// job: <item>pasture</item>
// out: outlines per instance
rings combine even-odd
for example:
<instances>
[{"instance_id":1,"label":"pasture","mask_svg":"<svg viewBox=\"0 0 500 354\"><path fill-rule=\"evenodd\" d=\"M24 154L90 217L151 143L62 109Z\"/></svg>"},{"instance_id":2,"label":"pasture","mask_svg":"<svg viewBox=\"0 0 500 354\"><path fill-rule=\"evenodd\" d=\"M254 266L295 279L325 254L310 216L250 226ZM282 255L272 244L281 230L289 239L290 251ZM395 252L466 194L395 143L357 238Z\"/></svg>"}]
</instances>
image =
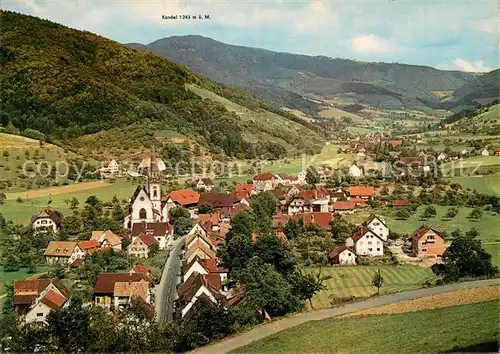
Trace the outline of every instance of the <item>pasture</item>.
<instances>
[{"instance_id":1,"label":"pasture","mask_svg":"<svg viewBox=\"0 0 500 354\"><path fill-rule=\"evenodd\" d=\"M7 272L2 269L0 272L0 296L5 294L5 290L4 283L10 283L15 280L22 280L34 275L40 273L44 272L48 270L48 266L38 266L35 273L29 273L26 268L22 268L17 271L11 272Z\"/></svg>"},{"instance_id":2,"label":"pasture","mask_svg":"<svg viewBox=\"0 0 500 354\"><path fill-rule=\"evenodd\" d=\"M468 352L486 351L495 353L498 349L498 314L500 310L500 301L493 301L392 315L379 315L345 318L331 318L319 321L313 321L282 331L266 338L235 350L230 353L392 353Z\"/></svg>"},{"instance_id":3,"label":"pasture","mask_svg":"<svg viewBox=\"0 0 500 354\"><path fill-rule=\"evenodd\" d=\"M415 213L406 220L396 220L395 215L396 209L389 207L381 207L374 210L365 210L361 209L352 214L345 215L346 219L356 224L360 224L372 213L382 216L391 230L395 232L411 235L417 228L424 224L436 229L438 231L446 231L449 233L459 228L463 233L475 227L480 233L479 239L486 242L500 241L500 235L498 232L498 227L500 220L500 216L494 212L488 211L484 211L483 216L476 221L467 218L473 208L463 207L459 208L459 213L455 218L451 219L444 218L449 206L434 205L437 212L436 217L425 220L420 219L426 206L420 206Z\"/></svg>"},{"instance_id":4,"label":"pasture","mask_svg":"<svg viewBox=\"0 0 500 354\"><path fill-rule=\"evenodd\" d=\"M314 296L312 300L313 308L316 309L330 307L331 297L347 297L351 296L360 297L371 297L377 290L372 286L371 281L375 272L380 269L384 280L384 284L380 290L381 294L392 293L396 292L421 288L426 280L434 280L436 278L430 268L413 265L409 265L391 266L387 265L385 266L349 266L321 268L321 275L329 275L333 278L325 281L327 289L321 291ZM312 271L317 272L319 268L308 268Z\"/></svg>"},{"instance_id":5,"label":"pasture","mask_svg":"<svg viewBox=\"0 0 500 354\"><path fill-rule=\"evenodd\" d=\"M108 184L108 185L90 189L78 190L61 194L58 193L58 188L64 188L68 186L58 187L54 187L50 189L52 194L50 206L54 209L59 210L63 215L71 212L69 206L66 201L74 197L78 199L81 206L89 196L94 195L104 202L111 201L114 195L120 200L124 199L128 200L132 195L138 183L129 182L124 179L118 179L113 183L103 182ZM31 215L39 213L42 208L48 206L49 196L30 198L30 193L36 193L36 191L22 192L27 193L27 197L22 197L22 204L14 200L8 200L0 207L0 211L7 220L11 220L16 223L28 224Z\"/></svg>"},{"instance_id":6,"label":"pasture","mask_svg":"<svg viewBox=\"0 0 500 354\"><path fill-rule=\"evenodd\" d=\"M452 183L457 183L461 185L464 189L472 191L475 189L480 193L500 195L500 173L494 173L494 174L466 177L452 177L445 179Z\"/></svg>"}]
</instances>

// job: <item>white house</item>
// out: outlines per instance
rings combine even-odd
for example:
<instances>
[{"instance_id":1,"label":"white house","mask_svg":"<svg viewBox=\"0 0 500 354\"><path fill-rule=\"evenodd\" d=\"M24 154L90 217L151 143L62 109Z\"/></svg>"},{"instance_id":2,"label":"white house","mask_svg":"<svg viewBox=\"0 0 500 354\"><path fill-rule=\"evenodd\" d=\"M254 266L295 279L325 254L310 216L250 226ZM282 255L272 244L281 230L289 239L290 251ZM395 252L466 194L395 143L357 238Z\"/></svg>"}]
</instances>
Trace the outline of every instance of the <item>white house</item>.
<instances>
[{"instance_id":1,"label":"white house","mask_svg":"<svg viewBox=\"0 0 500 354\"><path fill-rule=\"evenodd\" d=\"M291 215L298 213L309 212L328 212L330 199L330 195L328 191L323 188L312 190L304 190L295 195L296 196L291 197L288 203L288 214Z\"/></svg>"},{"instance_id":2,"label":"white house","mask_svg":"<svg viewBox=\"0 0 500 354\"><path fill-rule=\"evenodd\" d=\"M352 236L346 239L346 246L350 248L354 248L355 252L359 255L374 256L383 256L383 240L376 234L372 231L366 227L362 227Z\"/></svg>"},{"instance_id":3,"label":"white house","mask_svg":"<svg viewBox=\"0 0 500 354\"><path fill-rule=\"evenodd\" d=\"M470 152L469 151L468 149L463 149L461 152L462 155L464 155Z\"/></svg>"},{"instance_id":4,"label":"white house","mask_svg":"<svg viewBox=\"0 0 500 354\"><path fill-rule=\"evenodd\" d=\"M261 173L263 174L256 175L253 179L253 190L258 192L262 191L266 191L273 190L275 189L279 182L279 181L273 174L269 173Z\"/></svg>"},{"instance_id":5,"label":"white house","mask_svg":"<svg viewBox=\"0 0 500 354\"><path fill-rule=\"evenodd\" d=\"M214 185L214 182L209 178L202 178L198 180L197 185L196 184L197 189L202 190L209 192L213 189Z\"/></svg>"},{"instance_id":6,"label":"white house","mask_svg":"<svg viewBox=\"0 0 500 354\"><path fill-rule=\"evenodd\" d=\"M484 156L488 156L490 155L489 151L485 148L481 151L481 155Z\"/></svg>"},{"instance_id":7,"label":"white house","mask_svg":"<svg viewBox=\"0 0 500 354\"><path fill-rule=\"evenodd\" d=\"M384 219L378 216L374 215L370 215L370 217L364 222L364 226L365 226L378 235L383 241L387 241L389 233L389 229L387 225L386 224Z\"/></svg>"},{"instance_id":8,"label":"white house","mask_svg":"<svg viewBox=\"0 0 500 354\"><path fill-rule=\"evenodd\" d=\"M356 164L352 164L354 165L350 166L348 174L353 177L359 178L360 177L363 175L363 172L361 168L359 168Z\"/></svg>"},{"instance_id":9,"label":"white house","mask_svg":"<svg viewBox=\"0 0 500 354\"><path fill-rule=\"evenodd\" d=\"M52 264L58 262L62 264L72 264L76 259L81 258L85 258L85 252L79 246L77 242L73 241L50 241L45 251L44 255L48 264Z\"/></svg>"},{"instance_id":10,"label":"white house","mask_svg":"<svg viewBox=\"0 0 500 354\"><path fill-rule=\"evenodd\" d=\"M24 319L25 323L40 322L45 322L48 315L50 311L59 309L68 305L69 302L65 295L53 284L49 284L39 295L32 303Z\"/></svg>"},{"instance_id":11,"label":"white house","mask_svg":"<svg viewBox=\"0 0 500 354\"><path fill-rule=\"evenodd\" d=\"M151 223L139 223L133 224L131 232L131 237L133 242L139 235L153 236L157 240L159 249L165 249L168 245L173 243L173 227L169 223L165 222L155 222Z\"/></svg>"},{"instance_id":12,"label":"white house","mask_svg":"<svg viewBox=\"0 0 500 354\"><path fill-rule=\"evenodd\" d=\"M194 273L184 282L180 286L178 291L179 295L178 303L181 310L181 316L185 317L200 298L216 303L221 296L219 292L220 288L220 280L217 282L211 277L197 273Z\"/></svg>"},{"instance_id":13,"label":"white house","mask_svg":"<svg viewBox=\"0 0 500 354\"><path fill-rule=\"evenodd\" d=\"M36 232L44 232L51 231L55 233L59 231L61 223L60 217L54 211L49 208L44 208L40 213L31 217L31 224Z\"/></svg>"},{"instance_id":14,"label":"white house","mask_svg":"<svg viewBox=\"0 0 500 354\"><path fill-rule=\"evenodd\" d=\"M356 263L356 254L353 249L343 246L339 246L334 249L329 255L330 260L333 265L355 265Z\"/></svg>"},{"instance_id":15,"label":"white house","mask_svg":"<svg viewBox=\"0 0 500 354\"><path fill-rule=\"evenodd\" d=\"M113 159L110 161L104 161L101 169L101 172L112 175L118 175L120 170L120 165Z\"/></svg>"}]
</instances>

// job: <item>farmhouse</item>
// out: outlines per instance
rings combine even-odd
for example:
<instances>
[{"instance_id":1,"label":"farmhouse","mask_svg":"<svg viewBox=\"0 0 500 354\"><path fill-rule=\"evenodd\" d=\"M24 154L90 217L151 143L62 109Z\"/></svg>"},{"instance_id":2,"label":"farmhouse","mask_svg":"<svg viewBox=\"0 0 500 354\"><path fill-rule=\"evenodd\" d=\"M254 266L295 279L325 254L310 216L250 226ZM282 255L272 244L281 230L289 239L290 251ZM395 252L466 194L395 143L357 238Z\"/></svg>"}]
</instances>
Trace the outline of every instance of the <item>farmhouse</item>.
<instances>
[{"instance_id":1,"label":"farmhouse","mask_svg":"<svg viewBox=\"0 0 500 354\"><path fill-rule=\"evenodd\" d=\"M56 212L49 208L44 208L40 213L31 217L31 222L32 226L36 232L44 232L51 231L55 233L59 231L61 223L61 219Z\"/></svg>"},{"instance_id":2,"label":"farmhouse","mask_svg":"<svg viewBox=\"0 0 500 354\"><path fill-rule=\"evenodd\" d=\"M485 148L481 151L481 155L484 156L489 156L490 154L487 148Z\"/></svg>"},{"instance_id":3,"label":"farmhouse","mask_svg":"<svg viewBox=\"0 0 500 354\"><path fill-rule=\"evenodd\" d=\"M120 165L113 159L110 161L104 161L100 170L105 174L108 174L112 176L118 175L120 171Z\"/></svg>"},{"instance_id":4,"label":"farmhouse","mask_svg":"<svg viewBox=\"0 0 500 354\"><path fill-rule=\"evenodd\" d=\"M423 225L413 233L412 238L412 248L413 252L416 256L420 258L427 257L441 257L444 252L445 248L444 244L444 240L442 236L434 230L430 228L425 225Z\"/></svg>"},{"instance_id":5,"label":"farmhouse","mask_svg":"<svg viewBox=\"0 0 500 354\"><path fill-rule=\"evenodd\" d=\"M159 248L159 243L156 238L152 235L147 235L142 233L137 237L135 237L127 248L128 255L143 258L148 258L151 252L154 252L154 250Z\"/></svg>"},{"instance_id":6,"label":"farmhouse","mask_svg":"<svg viewBox=\"0 0 500 354\"><path fill-rule=\"evenodd\" d=\"M356 263L356 254L354 250L344 246L340 246L338 247L337 247L329 253L329 258L331 262L332 265L355 265Z\"/></svg>"},{"instance_id":7,"label":"farmhouse","mask_svg":"<svg viewBox=\"0 0 500 354\"><path fill-rule=\"evenodd\" d=\"M132 299L136 298L142 300L142 302L149 304L150 303L150 299L149 282L143 279L136 282L126 281L118 281L114 283L113 294L113 305L115 310L120 310L125 308L129 306L132 300Z\"/></svg>"},{"instance_id":8,"label":"farmhouse","mask_svg":"<svg viewBox=\"0 0 500 354\"><path fill-rule=\"evenodd\" d=\"M500 147L496 147L498 148L495 148L495 154L496 156L500 156Z\"/></svg>"},{"instance_id":9,"label":"farmhouse","mask_svg":"<svg viewBox=\"0 0 500 354\"><path fill-rule=\"evenodd\" d=\"M99 245L97 241L95 240L87 240L83 241L78 241L77 244L80 248L85 254L85 255L94 253L95 252L99 250Z\"/></svg>"},{"instance_id":10,"label":"farmhouse","mask_svg":"<svg viewBox=\"0 0 500 354\"><path fill-rule=\"evenodd\" d=\"M253 189L257 192L266 191L275 189L279 182L278 180L273 174L269 173L261 173L263 174L256 175L253 179Z\"/></svg>"},{"instance_id":11,"label":"farmhouse","mask_svg":"<svg viewBox=\"0 0 500 354\"><path fill-rule=\"evenodd\" d=\"M22 323L26 318L26 322L34 322L45 321L47 314L53 309L59 308L64 305L69 297L69 290L64 286L60 280L54 279L38 279L34 280L13 280L13 304L18 318ZM64 297L64 303L60 300ZM29 319L26 317L30 313ZM39 311L33 309L41 309ZM53 295L54 292L58 295ZM51 293L47 295L50 291Z\"/></svg>"},{"instance_id":12,"label":"farmhouse","mask_svg":"<svg viewBox=\"0 0 500 354\"><path fill-rule=\"evenodd\" d=\"M389 233L389 229L385 222L385 220L380 217L373 214L369 216L369 218L362 224L378 235L383 241L387 241L387 240Z\"/></svg>"},{"instance_id":13,"label":"farmhouse","mask_svg":"<svg viewBox=\"0 0 500 354\"><path fill-rule=\"evenodd\" d=\"M291 176L285 173L279 173L274 176L277 178L278 182L278 184L280 184L284 186L286 186L290 184L292 179Z\"/></svg>"},{"instance_id":14,"label":"farmhouse","mask_svg":"<svg viewBox=\"0 0 500 354\"><path fill-rule=\"evenodd\" d=\"M99 273L97 277L96 283L94 289L94 301L95 305L101 306L109 309L113 309L114 305L114 297L115 283L119 282L134 283L138 282L142 280L147 280L146 275L141 273Z\"/></svg>"},{"instance_id":15,"label":"farmhouse","mask_svg":"<svg viewBox=\"0 0 500 354\"><path fill-rule=\"evenodd\" d=\"M374 190L372 187L356 186L351 186L353 187L349 187L349 192L350 198L371 199L373 198L374 194Z\"/></svg>"},{"instance_id":16,"label":"farmhouse","mask_svg":"<svg viewBox=\"0 0 500 354\"><path fill-rule=\"evenodd\" d=\"M69 265L73 263L76 259L85 257L85 252L79 247L78 242L72 241L50 241L44 253L44 255L48 264L59 263Z\"/></svg>"},{"instance_id":17,"label":"farmhouse","mask_svg":"<svg viewBox=\"0 0 500 354\"><path fill-rule=\"evenodd\" d=\"M391 203L392 207L405 207L409 206L409 201L407 200L393 200Z\"/></svg>"},{"instance_id":18,"label":"farmhouse","mask_svg":"<svg viewBox=\"0 0 500 354\"><path fill-rule=\"evenodd\" d=\"M328 207L330 200L330 196L328 191L322 187L318 189L310 190L304 190L293 196L289 199L288 204L288 214L290 215L301 212L328 212Z\"/></svg>"},{"instance_id":19,"label":"farmhouse","mask_svg":"<svg viewBox=\"0 0 500 354\"><path fill-rule=\"evenodd\" d=\"M198 207L202 206L206 206L210 207L214 209L223 208L230 208L239 202L236 198L235 193L217 192L211 192L209 193L201 193L199 199L198 203Z\"/></svg>"},{"instance_id":20,"label":"farmhouse","mask_svg":"<svg viewBox=\"0 0 500 354\"><path fill-rule=\"evenodd\" d=\"M375 256L379 256L383 255L383 240L375 233L367 227L361 227L355 234L350 237L346 239L346 246L353 248L358 255Z\"/></svg>"},{"instance_id":21,"label":"farmhouse","mask_svg":"<svg viewBox=\"0 0 500 354\"><path fill-rule=\"evenodd\" d=\"M214 186L214 185L213 181L209 178L203 178L198 180L197 185L196 184L197 189L205 191L210 192Z\"/></svg>"},{"instance_id":22,"label":"farmhouse","mask_svg":"<svg viewBox=\"0 0 500 354\"><path fill-rule=\"evenodd\" d=\"M402 140L390 140L389 142L393 148L395 148L401 146L402 142Z\"/></svg>"}]
</instances>

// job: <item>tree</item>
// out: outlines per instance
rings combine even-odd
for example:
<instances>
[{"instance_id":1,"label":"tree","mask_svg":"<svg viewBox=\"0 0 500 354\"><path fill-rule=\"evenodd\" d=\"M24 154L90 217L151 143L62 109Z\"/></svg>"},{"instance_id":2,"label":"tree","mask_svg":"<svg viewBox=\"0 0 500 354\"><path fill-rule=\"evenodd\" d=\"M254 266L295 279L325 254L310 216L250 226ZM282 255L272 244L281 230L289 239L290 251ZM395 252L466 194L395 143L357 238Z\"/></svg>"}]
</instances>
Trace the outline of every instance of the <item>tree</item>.
<instances>
[{"instance_id":1,"label":"tree","mask_svg":"<svg viewBox=\"0 0 500 354\"><path fill-rule=\"evenodd\" d=\"M54 262L56 263L52 264L48 273L49 278L58 279L63 279L65 274L65 272L64 267L58 262Z\"/></svg>"},{"instance_id":2,"label":"tree","mask_svg":"<svg viewBox=\"0 0 500 354\"><path fill-rule=\"evenodd\" d=\"M2 187L0 187L0 205L3 205L6 199L6 193L5 195L4 191Z\"/></svg>"},{"instance_id":3,"label":"tree","mask_svg":"<svg viewBox=\"0 0 500 354\"><path fill-rule=\"evenodd\" d=\"M76 212L78 210L79 204L80 204L78 199L74 197L69 201L70 209L74 212Z\"/></svg>"},{"instance_id":4,"label":"tree","mask_svg":"<svg viewBox=\"0 0 500 354\"><path fill-rule=\"evenodd\" d=\"M436 211L435 207L431 206L428 206L424 211L423 215L422 213L422 218L424 219L428 219L433 217L437 215L437 211Z\"/></svg>"},{"instance_id":5,"label":"tree","mask_svg":"<svg viewBox=\"0 0 500 354\"><path fill-rule=\"evenodd\" d=\"M315 170L314 166L309 166L309 167L306 172L306 182L309 184L314 185L320 182L320 178L319 173Z\"/></svg>"},{"instance_id":6,"label":"tree","mask_svg":"<svg viewBox=\"0 0 500 354\"><path fill-rule=\"evenodd\" d=\"M454 207L450 207L452 208L449 208L446 214L446 217L450 219L451 219L455 218L458 214L459 211L458 208Z\"/></svg>"},{"instance_id":7,"label":"tree","mask_svg":"<svg viewBox=\"0 0 500 354\"><path fill-rule=\"evenodd\" d=\"M272 217L276 212L277 200L271 192L268 191L257 194L251 198L251 208L254 212L257 229L257 231L264 232L271 230Z\"/></svg>"},{"instance_id":8,"label":"tree","mask_svg":"<svg viewBox=\"0 0 500 354\"><path fill-rule=\"evenodd\" d=\"M351 236L354 230L355 226L351 224L341 217L336 217L331 223L331 228L332 236L334 240L336 245L344 245L347 238Z\"/></svg>"},{"instance_id":9,"label":"tree","mask_svg":"<svg viewBox=\"0 0 500 354\"><path fill-rule=\"evenodd\" d=\"M491 263L492 256L484 250L478 237L479 233L476 229L472 229L463 235L459 232L452 233L455 237L450 245L443 254L443 263L433 265L432 269L435 274L442 277L443 281L448 282L459 280L460 278L467 277L491 276L498 273L498 268Z\"/></svg>"},{"instance_id":10,"label":"tree","mask_svg":"<svg viewBox=\"0 0 500 354\"><path fill-rule=\"evenodd\" d=\"M409 218L411 215L410 211L405 208L398 210L395 214L396 218L401 220L405 220Z\"/></svg>"},{"instance_id":11,"label":"tree","mask_svg":"<svg viewBox=\"0 0 500 354\"><path fill-rule=\"evenodd\" d=\"M176 219L181 218L190 218L190 213L188 209L184 207L179 205L174 207L169 210L169 219L172 224L174 223Z\"/></svg>"},{"instance_id":12,"label":"tree","mask_svg":"<svg viewBox=\"0 0 500 354\"><path fill-rule=\"evenodd\" d=\"M20 267L19 260L14 254L9 254L7 257L7 258L4 265L4 271L7 272L11 272L18 271Z\"/></svg>"},{"instance_id":13,"label":"tree","mask_svg":"<svg viewBox=\"0 0 500 354\"><path fill-rule=\"evenodd\" d=\"M174 233L179 236L182 236L186 234L190 231L193 226L193 220L189 217L177 217L173 222Z\"/></svg>"},{"instance_id":14,"label":"tree","mask_svg":"<svg viewBox=\"0 0 500 354\"><path fill-rule=\"evenodd\" d=\"M23 199L20 197L19 196L16 200L16 202L20 204L21 203L23 203Z\"/></svg>"},{"instance_id":15,"label":"tree","mask_svg":"<svg viewBox=\"0 0 500 354\"><path fill-rule=\"evenodd\" d=\"M322 290L326 290L326 286L324 284L325 280L331 279L331 276L321 276L321 270L315 274L309 273L305 273L298 271L293 274L290 278L293 289L294 294L299 297L302 301L308 300L310 304L310 307L313 308L312 297L318 292Z\"/></svg>"},{"instance_id":16,"label":"tree","mask_svg":"<svg viewBox=\"0 0 500 354\"><path fill-rule=\"evenodd\" d=\"M380 288L382 287L384 280L384 279L381 273L380 269L375 272L373 277L372 280L372 285L377 288L377 295L381 294L380 293Z\"/></svg>"},{"instance_id":17,"label":"tree","mask_svg":"<svg viewBox=\"0 0 500 354\"><path fill-rule=\"evenodd\" d=\"M213 208L209 205L202 205L198 206L198 213L201 214L208 214L212 212Z\"/></svg>"},{"instance_id":18,"label":"tree","mask_svg":"<svg viewBox=\"0 0 500 354\"><path fill-rule=\"evenodd\" d=\"M469 218L472 219L476 220L481 218L483 214L483 211L479 208L474 208L469 215Z\"/></svg>"}]
</instances>

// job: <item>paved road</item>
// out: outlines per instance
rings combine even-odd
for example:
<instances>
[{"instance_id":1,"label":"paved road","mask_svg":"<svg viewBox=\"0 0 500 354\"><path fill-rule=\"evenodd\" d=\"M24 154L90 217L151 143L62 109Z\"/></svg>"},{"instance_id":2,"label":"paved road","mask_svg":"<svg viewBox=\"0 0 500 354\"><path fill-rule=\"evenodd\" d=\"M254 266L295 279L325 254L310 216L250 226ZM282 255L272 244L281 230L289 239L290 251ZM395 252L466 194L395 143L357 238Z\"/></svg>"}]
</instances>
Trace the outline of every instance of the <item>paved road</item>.
<instances>
[{"instance_id":1,"label":"paved road","mask_svg":"<svg viewBox=\"0 0 500 354\"><path fill-rule=\"evenodd\" d=\"M300 314L262 325L236 336L211 345L200 348L190 353L203 354L225 353L258 340L262 339L278 332L314 320L320 320L332 317L392 303L423 297L429 296L441 293L459 290L500 284L500 279L490 279L486 280L456 283L448 285L390 294L372 298L368 300L352 303L337 307Z\"/></svg>"},{"instance_id":2,"label":"paved road","mask_svg":"<svg viewBox=\"0 0 500 354\"><path fill-rule=\"evenodd\" d=\"M179 255L184 244L186 235L175 240L165 264L160 282L156 288L156 294L155 298L156 304L156 320L161 324L171 322L173 319L173 314L172 301L177 299L177 294L176 287L178 283L181 263Z\"/></svg>"}]
</instances>

